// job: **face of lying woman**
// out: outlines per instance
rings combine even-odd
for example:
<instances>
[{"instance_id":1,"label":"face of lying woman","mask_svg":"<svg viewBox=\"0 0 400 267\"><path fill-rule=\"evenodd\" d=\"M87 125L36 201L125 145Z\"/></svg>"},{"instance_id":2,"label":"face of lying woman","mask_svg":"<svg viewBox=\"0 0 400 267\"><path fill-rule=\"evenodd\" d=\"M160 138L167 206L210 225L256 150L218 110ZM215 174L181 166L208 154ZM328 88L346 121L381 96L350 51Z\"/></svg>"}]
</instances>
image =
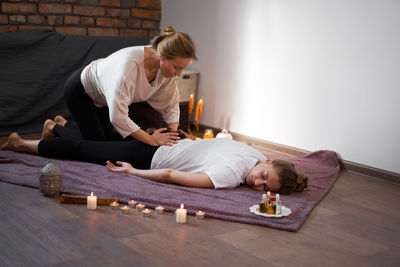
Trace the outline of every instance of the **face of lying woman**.
<instances>
[{"instance_id":1,"label":"face of lying woman","mask_svg":"<svg viewBox=\"0 0 400 267\"><path fill-rule=\"evenodd\" d=\"M246 178L246 182L252 189L260 191L270 191L275 193L279 191L280 187L279 178L278 174L271 164L272 161L268 159L267 161L263 162L258 162L255 167L253 167L249 173Z\"/></svg>"}]
</instances>

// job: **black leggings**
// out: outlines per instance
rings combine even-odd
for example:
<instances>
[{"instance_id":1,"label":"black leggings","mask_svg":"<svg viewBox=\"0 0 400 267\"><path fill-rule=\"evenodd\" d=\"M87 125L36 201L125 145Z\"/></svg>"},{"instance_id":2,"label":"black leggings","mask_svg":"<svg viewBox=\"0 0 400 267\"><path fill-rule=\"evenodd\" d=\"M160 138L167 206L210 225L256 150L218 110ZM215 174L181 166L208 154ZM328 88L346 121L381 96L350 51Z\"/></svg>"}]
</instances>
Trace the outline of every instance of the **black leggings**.
<instances>
[{"instance_id":1,"label":"black leggings","mask_svg":"<svg viewBox=\"0 0 400 267\"><path fill-rule=\"evenodd\" d=\"M71 75L66 82L64 88L64 94L65 100L75 122L77 123L79 130L56 126L54 130L55 135L61 137L101 141L108 140L122 140L122 137L118 134L119 138L116 138L116 133L110 121L108 107L102 107L100 108L95 106L92 99L87 95L81 82L80 76L83 69L80 69L71 74Z\"/></svg>"},{"instance_id":2,"label":"black leggings","mask_svg":"<svg viewBox=\"0 0 400 267\"><path fill-rule=\"evenodd\" d=\"M55 137L48 139L42 140L39 142L38 149L40 155L48 157L75 160L105 165L107 160L112 162L121 161L129 162L133 167L141 169L150 169L151 161L158 147L145 144L137 140L133 140L128 142L114 141L103 141L81 140Z\"/></svg>"}]
</instances>

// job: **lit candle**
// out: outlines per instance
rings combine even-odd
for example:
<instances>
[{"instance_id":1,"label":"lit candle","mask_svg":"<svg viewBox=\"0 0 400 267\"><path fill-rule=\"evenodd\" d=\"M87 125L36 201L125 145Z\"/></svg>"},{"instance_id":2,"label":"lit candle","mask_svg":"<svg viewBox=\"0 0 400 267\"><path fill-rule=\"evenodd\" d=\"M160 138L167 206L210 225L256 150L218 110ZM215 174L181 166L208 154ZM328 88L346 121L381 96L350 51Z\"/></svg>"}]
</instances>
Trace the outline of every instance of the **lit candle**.
<instances>
[{"instance_id":1,"label":"lit candle","mask_svg":"<svg viewBox=\"0 0 400 267\"><path fill-rule=\"evenodd\" d=\"M192 113L194 105L194 96L193 92L190 96L189 101L188 112L189 116L189 118Z\"/></svg>"},{"instance_id":2,"label":"lit candle","mask_svg":"<svg viewBox=\"0 0 400 267\"><path fill-rule=\"evenodd\" d=\"M126 206L121 207L120 210L121 208L121 213L124 214L128 214L130 209L129 207L125 205Z\"/></svg>"},{"instance_id":3,"label":"lit candle","mask_svg":"<svg viewBox=\"0 0 400 267\"><path fill-rule=\"evenodd\" d=\"M206 129L204 135L203 134L203 139L209 139L214 138L213 130L211 129Z\"/></svg>"},{"instance_id":4,"label":"lit candle","mask_svg":"<svg viewBox=\"0 0 400 267\"><path fill-rule=\"evenodd\" d=\"M142 211L142 215L145 217L149 217L151 214L151 210L150 210L147 208Z\"/></svg>"},{"instance_id":5,"label":"lit candle","mask_svg":"<svg viewBox=\"0 0 400 267\"><path fill-rule=\"evenodd\" d=\"M199 126L199 119L202 113L203 98L201 98L198 102L196 110L195 118L196 122L196 127L198 132Z\"/></svg>"},{"instance_id":6,"label":"lit candle","mask_svg":"<svg viewBox=\"0 0 400 267\"><path fill-rule=\"evenodd\" d=\"M87 197L87 209L91 210L95 210L97 207L97 197L93 195L93 192L91 192L91 195Z\"/></svg>"},{"instance_id":7,"label":"lit candle","mask_svg":"<svg viewBox=\"0 0 400 267\"><path fill-rule=\"evenodd\" d=\"M164 212L164 207L160 206L157 206L155 209L157 214L160 214Z\"/></svg>"},{"instance_id":8,"label":"lit candle","mask_svg":"<svg viewBox=\"0 0 400 267\"><path fill-rule=\"evenodd\" d=\"M227 138L232 140L233 138L231 134L224 128L221 132L217 134L216 138Z\"/></svg>"},{"instance_id":9,"label":"lit candle","mask_svg":"<svg viewBox=\"0 0 400 267\"><path fill-rule=\"evenodd\" d=\"M184 206L185 205L181 204L180 208L175 211L176 218L176 222L179 223L186 223L186 216L187 212L185 208L184 210Z\"/></svg>"},{"instance_id":10,"label":"lit candle","mask_svg":"<svg viewBox=\"0 0 400 267\"><path fill-rule=\"evenodd\" d=\"M130 208L135 208L137 203L137 202L133 200L129 200L131 201L128 201L128 204Z\"/></svg>"},{"instance_id":11,"label":"lit candle","mask_svg":"<svg viewBox=\"0 0 400 267\"><path fill-rule=\"evenodd\" d=\"M188 132L190 132L190 131L191 115L193 110L194 104L194 95L193 92L190 96L189 100L188 111Z\"/></svg>"},{"instance_id":12,"label":"lit candle","mask_svg":"<svg viewBox=\"0 0 400 267\"><path fill-rule=\"evenodd\" d=\"M201 211L197 211L199 212L196 212L196 219L204 219L205 216L205 212Z\"/></svg>"},{"instance_id":13,"label":"lit candle","mask_svg":"<svg viewBox=\"0 0 400 267\"><path fill-rule=\"evenodd\" d=\"M145 205L144 204L140 204L140 203L136 205L136 208L138 212L141 212L145 207Z\"/></svg>"},{"instance_id":14,"label":"lit candle","mask_svg":"<svg viewBox=\"0 0 400 267\"><path fill-rule=\"evenodd\" d=\"M114 202L111 203L110 206L112 210L117 210L119 206L119 203L114 201Z\"/></svg>"}]
</instances>

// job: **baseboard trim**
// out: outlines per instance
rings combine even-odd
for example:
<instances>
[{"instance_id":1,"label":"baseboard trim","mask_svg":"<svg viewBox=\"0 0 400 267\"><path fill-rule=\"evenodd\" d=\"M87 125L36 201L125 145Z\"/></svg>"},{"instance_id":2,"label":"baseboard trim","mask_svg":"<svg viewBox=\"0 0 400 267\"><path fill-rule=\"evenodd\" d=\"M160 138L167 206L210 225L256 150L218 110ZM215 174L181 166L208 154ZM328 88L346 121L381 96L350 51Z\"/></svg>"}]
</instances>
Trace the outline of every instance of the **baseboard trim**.
<instances>
[{"instance_id":1,"label":"baseboard trim","mask_svg":"<svg viewBox=\"0 0 400 267\"><path fill-rule=\"evenodd\" d=\"M376 179L381 180L395 184L400 185L400 174L372 167L349 161L338 158L338 160L342 170L348 172L370 177ZM233 132L231 132L234 140L246 143L251 146L262 151L269 150L267 151L273 153L297 156L304 155L311 152L308 151L280 144L264 140L248 136ZM218 133L222 130L217 128L201 125L200 124L200 129L213 129L214 133Z\"/></svg>"},{"instance_id":2,"label":"baseboard trim","mask_svg":"<svg viewBox=\"0 0 400 267\"><path fill-rule=\"evenodd\" d=\"M394 184L400 185L400 174L388 171L357 163L339 159L339 161L343 170L349 172L357 174L362 175L381 180L393 183Z\"/></svg>"}]
</instances>

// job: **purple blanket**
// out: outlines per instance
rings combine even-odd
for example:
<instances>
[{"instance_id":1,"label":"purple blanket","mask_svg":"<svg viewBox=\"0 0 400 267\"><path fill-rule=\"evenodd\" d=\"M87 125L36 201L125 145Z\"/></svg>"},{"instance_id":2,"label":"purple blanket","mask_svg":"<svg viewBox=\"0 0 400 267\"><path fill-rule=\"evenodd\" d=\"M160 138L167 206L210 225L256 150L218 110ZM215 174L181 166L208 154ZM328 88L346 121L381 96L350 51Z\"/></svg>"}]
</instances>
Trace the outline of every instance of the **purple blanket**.
<instances>
[{"instance_id":1,"label":"purple blanket","mask_svg":"<svg viewBox=\"0 0 400 267\"><path fill-rule=\"evenodd\" d=\"M119 198L121 202L126 202L132 199L153 208L159 205L164 206L167 211L175 211L182 202L190 215L199 210L205 211L207 217L237 222L266 226L289 231L297 231L304 222L311 211L329 191L338 177L340 168L334 151L319 151L297 157L266 155L270 158L286 159L294 163L297 169L309 176L309 191L287 195L281 197L284 206L289 207L293 213L286 217L272 218L255 215L248 210L250 206L259 203L263 192L255 191L244 185L235 189L201 189L168 184L164 184L121 173L112 173L104 166L75 161L51 159L38 156L8 151L0 151L0 181L31 187L39 188L40 171L47 163L51 162L57 165L62 169L64 190L69 193L87 195L91 192L98 196Z\"/></svg>"}]
</instances>

